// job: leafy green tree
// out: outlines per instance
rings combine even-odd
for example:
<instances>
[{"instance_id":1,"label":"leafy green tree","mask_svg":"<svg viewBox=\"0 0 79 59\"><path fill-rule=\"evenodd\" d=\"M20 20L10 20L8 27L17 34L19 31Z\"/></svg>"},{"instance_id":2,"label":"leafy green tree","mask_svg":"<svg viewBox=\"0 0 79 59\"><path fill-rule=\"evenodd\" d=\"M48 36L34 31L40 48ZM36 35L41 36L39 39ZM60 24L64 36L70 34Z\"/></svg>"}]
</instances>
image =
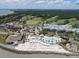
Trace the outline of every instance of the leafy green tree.
<instances>
[{"instance_id":1,"label":"leafy green tree","mask_svg":"<svg viewBox=\"0 0 79 59\"><path fill-rule=\"evenodd\" d=\"M23 27L27 26L27 20L28 20L26 16L25 16L21 18L19 22L23 25Z\"/></svg>"},{"instance_id":2,"label":"leafy green tree","mask_svg":"<svg viewBox=\"0 0 79 59\"><path fill-rule=\"evenodd\" d=\"M67 32L69 39L70 40L68 41L73 42L75 37L75 32L71 31L69 31Z\"/></svg>"}]
</instances>

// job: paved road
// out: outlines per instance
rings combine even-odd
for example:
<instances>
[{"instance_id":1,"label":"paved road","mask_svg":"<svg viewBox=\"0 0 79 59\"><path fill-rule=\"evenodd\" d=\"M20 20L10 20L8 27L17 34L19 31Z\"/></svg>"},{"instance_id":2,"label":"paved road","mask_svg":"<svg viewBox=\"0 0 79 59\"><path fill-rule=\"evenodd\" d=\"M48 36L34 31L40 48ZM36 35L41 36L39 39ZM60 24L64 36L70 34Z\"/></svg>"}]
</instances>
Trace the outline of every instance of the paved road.
<instances>
[{"instance_id":1,"label":"paved road","mask_svg":"<svg viewBox=\"0 0 79 59\"><path fill-rule=\"evenodd\" d=\"M75 58L73 57L78 58L79 56L68 56L55 54L18 54L14 53L4 50L0 49L0 58L38 58L36 57L41 58Z\"/></svg>"}]
</instances>

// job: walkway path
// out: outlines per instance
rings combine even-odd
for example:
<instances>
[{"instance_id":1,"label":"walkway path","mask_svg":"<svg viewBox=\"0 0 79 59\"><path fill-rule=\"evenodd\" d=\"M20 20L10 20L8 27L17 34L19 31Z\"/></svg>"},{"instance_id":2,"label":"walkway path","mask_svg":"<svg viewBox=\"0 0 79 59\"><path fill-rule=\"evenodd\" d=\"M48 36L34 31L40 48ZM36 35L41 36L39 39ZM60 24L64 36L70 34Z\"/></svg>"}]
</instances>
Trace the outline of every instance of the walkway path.
<instances>
[{"instance_id":1,"label":"walkway path","mask_svg":"<svg viewBox=\"0 0 79 59\"><path fill-rule=\"evenodd\" d=\"M79 58L79 56L69 56L56 54L17 54L4 50L0 49L0 58L38 58L36 57L41 58L49 58L47 57L52 58L75 58L73 57L78 58Z\"/></svg>"}]
</instances>

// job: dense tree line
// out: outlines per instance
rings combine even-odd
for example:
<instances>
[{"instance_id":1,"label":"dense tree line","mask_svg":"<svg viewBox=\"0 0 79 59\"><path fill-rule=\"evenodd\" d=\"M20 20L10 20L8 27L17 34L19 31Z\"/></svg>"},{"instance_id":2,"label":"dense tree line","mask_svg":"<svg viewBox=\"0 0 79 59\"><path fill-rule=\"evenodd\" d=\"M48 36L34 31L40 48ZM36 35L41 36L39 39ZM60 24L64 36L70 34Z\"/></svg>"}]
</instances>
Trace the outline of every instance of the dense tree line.
<instances>
[{"instance_id":1,"label":"dense tree line","mask_svg":"<svg viewBox=\"0 0 79 59\"><path fill-rule=\"evenodd\" d=\"M0 16L0 24L9 22L16 21L20 21L18 20L24 16L24 14L10 14L5 16Z\"/></svg>"},{"instance_id":2,"label":"dense tree line","mask_svg":"<svg viewBox=\"0 0 79 59\"><path fill-rule=\"evenodd\" d=\"M78 25L79 21L79 12L77 9L76 11L72 10L65 10L67 11L63 10L18 10L17 12L16 10L14 14L10 14L5 16L0 16L0 24L3 23L5 23L15 21L21 21L25 24L29 19L29 21L35 23L35 24L40 23L48 22L52 21L50 22L56 22L58 24L70 24L74 26L72 27L79 27L79 23ZM41 18L41 22L39 21ZM36 21L38 22L36 23L35 21ZM38 20L36 20L36 19L37 19ZM31 20L32 21L30 21L30 20ZM34 21L35 22L33 22L33 21Z\"/></svg>"},{"instance_id":3,"label":"dense tree line","mask_svg":"<svg viewBox=\"0 0 79 59\"><path fill-rule=\"evenodd\" d=\"M60 19L66 19L71 18L75 18L79 19L79 10L18 10L14 12L19 13L25 13L29 15L30 14L36 16L42 17L46 19L54 16L58 15Z\"/></svg>"}]
</instances>

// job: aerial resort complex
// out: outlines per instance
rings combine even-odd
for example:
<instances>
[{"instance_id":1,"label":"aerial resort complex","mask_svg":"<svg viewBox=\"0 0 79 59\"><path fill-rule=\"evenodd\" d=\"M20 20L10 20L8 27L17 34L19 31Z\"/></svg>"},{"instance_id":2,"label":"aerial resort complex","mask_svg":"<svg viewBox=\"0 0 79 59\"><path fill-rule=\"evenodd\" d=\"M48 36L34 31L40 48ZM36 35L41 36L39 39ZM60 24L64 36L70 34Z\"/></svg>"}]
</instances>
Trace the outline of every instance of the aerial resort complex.
<instances>
[{"instance_id":1,"label":"aerial resort complex","mask_svg":"<svg viewBox=\"0 0 79 59\"><path fill-rule=\"evenodd\" d=\"M79 54L79 19L78 15L79 11L77 13L77 9L76 12L73 12L73 9L69 14L69 11L63 10L65 11L59 10L10 10L14 12L11 13L6 15L1 15L0 18L0 48L17 53L21 53L25 54L30 53L50 53L48 54L52 53L65 54L70 54L72 55Z\"/></svg>"}]
</instances>

